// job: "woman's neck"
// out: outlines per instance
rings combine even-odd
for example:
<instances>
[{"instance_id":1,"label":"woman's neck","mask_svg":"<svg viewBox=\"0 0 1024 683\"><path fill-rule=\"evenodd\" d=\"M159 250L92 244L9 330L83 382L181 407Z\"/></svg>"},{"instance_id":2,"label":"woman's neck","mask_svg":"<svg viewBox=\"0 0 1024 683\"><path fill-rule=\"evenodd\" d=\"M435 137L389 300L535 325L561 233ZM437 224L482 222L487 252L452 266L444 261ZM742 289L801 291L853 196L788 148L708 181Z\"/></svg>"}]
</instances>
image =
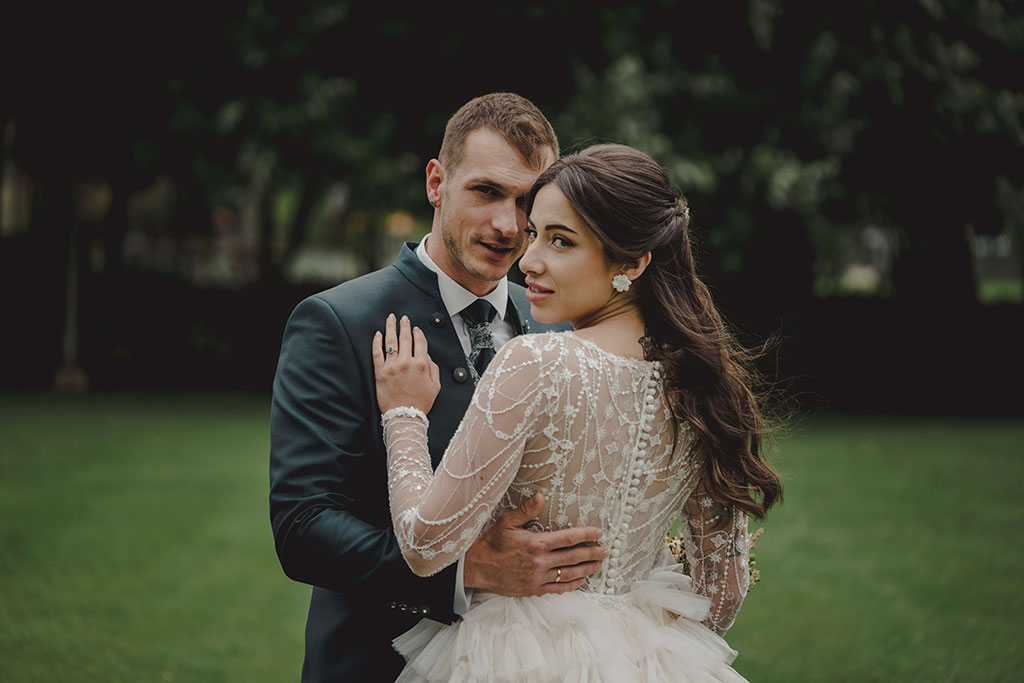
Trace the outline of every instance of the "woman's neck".
<instances>
[{"instance_id":1,"label":"woman's neck","mask_svg":"<svg viewBox=\"0 0 1024 683\"><path fill-rule=\"evenodd\" d=\"M571 323L575 332L580 337L591 340L607 351L628 357L643 358L645 354L638 340L645 334L645 324L638 306L632 300L618 301L612 300L609 304Z\"/></svg>"}]
</instances>

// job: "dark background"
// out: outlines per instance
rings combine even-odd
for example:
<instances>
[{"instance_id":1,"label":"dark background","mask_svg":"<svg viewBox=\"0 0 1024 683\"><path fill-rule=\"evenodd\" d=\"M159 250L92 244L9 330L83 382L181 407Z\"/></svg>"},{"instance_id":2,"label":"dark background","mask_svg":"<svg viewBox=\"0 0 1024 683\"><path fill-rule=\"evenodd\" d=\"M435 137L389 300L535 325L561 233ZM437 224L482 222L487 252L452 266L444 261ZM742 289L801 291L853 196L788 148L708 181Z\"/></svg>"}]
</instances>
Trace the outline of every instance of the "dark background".
<instances>
[{"instance_id":1,"label":"dark background","mask_svg":"<svg viewBox=\"0 0 1024 683\"><path fill-rule=\"evenodd\" d=\"M495 2L473 5L325 2L189 2L140 7L98 4L6 9L0 31L3 71L0 99L0 389L72 390L220 388L269 390L286 316L301 297L390 262L400 243L430 229L422 169L437 152L447 117L474 95L509 89L530 98L550 117L566 151L605 139L635 145L660 160L690 201L705 275L725 315L749 344L779 335L763 369L797 405L908 412L1024 414L1024 296L1021 281L1024 248L1024 11L1016 3L954 1L822 3L763 0L732 3Z\"/></svg>"}]
</instances>

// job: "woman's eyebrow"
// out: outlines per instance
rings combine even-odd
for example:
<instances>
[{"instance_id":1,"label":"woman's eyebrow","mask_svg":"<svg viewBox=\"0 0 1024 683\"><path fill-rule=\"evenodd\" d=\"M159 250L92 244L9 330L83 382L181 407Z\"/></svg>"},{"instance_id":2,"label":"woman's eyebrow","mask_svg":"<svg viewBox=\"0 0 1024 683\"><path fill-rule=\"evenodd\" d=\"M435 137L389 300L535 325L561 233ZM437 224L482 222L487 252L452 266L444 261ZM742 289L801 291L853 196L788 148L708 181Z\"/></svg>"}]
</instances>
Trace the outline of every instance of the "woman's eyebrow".
<instances>
[{"instance_id":1,"label":"woman's eyebrow","mask_svg":"<svg viewBox=\"0 0 1024 683\"><path fill-rule=\"evenodd\" d=\"M544 226L543 230L563 230L570 233L576 234L576 231L569 227L561 224L555 223ZM532 224L536 228L537 226L531 222L531 226Z\"/></svg>"}]
</instances>

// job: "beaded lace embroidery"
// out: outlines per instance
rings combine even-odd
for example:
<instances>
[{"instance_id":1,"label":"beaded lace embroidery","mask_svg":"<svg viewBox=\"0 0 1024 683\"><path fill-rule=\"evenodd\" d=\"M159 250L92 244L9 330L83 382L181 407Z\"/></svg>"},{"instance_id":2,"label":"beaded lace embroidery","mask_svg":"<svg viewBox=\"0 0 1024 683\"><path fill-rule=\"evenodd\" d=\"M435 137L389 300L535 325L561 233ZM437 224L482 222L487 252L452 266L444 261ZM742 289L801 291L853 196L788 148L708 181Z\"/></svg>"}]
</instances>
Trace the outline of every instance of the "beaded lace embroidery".
<instances>
[{"instance_id":1,"label":"beaded lace embroidery","mask_svg":"<svg viewBox=\"0 0 1024 683\"><path fill-rule=\"evenodd\" d=\"M383 421L389 461L389 490L396 537L404 554L417 553L433 574L457 560L498 513L518 506L538 490L545 492L545 506L536 524L545 529L593 525L605 530L601 541L611 552L601 569L589 577L582 590L605 596L622 595L652 570L663 548L665 532L676 517L684 518L686 552L692 568L694 590L712 600L706 624L721 634L731 625L749 584L747 518L741 511L723 510L698 489L703 462L688 424L675 419L665 399L659 363L616 356L569 332L519 336L504 345L487 369L436 473L432 471L427 449L426 418L408 410L390 410Z\"/></svg>"}]
</instances>

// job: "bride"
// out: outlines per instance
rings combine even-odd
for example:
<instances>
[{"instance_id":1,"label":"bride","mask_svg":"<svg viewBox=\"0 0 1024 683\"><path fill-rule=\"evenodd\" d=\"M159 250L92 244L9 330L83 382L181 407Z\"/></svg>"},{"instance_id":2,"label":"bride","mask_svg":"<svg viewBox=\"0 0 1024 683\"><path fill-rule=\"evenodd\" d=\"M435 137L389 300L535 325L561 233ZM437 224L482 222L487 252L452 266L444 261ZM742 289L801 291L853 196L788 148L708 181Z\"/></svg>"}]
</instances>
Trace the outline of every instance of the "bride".
<instances>
[{"instance_id":1,"label":"bride","mask_svg":"<svg viewBox=\"0 0 1024 683\"><path fill-rule=\"evenodd\" d=\"M421 331L389 316L384 335L374 336L373 355L388 458L390 503L396 536L411 570L426 577L457 561L491 519L541 491L545 503L537 525L546 529L579 525L600 526L609 556L579 591L514 599L477 590L463 619L447 626L425 619L394 642L408 663L398 681L646 681L743 680L729 665L737 655L721 637L733 622L749 584L747 515L762 517L782 493L780 479L762 458L763 424L745 366L748 357L729 334L695 270L688 232L687 201L673 193L664 170L646 154L622 145L598 145L559 160L540 175L527 197L529 247L521 260L533 317L542 322L570 321L573 331L519 336L504 345L483 374L466 415L435 473L427 451L427 415L439 390L438 374ZM679 573L677 565L658 567L667 529L682 516L691 577Z\"/></svg>"}]
</instances>

